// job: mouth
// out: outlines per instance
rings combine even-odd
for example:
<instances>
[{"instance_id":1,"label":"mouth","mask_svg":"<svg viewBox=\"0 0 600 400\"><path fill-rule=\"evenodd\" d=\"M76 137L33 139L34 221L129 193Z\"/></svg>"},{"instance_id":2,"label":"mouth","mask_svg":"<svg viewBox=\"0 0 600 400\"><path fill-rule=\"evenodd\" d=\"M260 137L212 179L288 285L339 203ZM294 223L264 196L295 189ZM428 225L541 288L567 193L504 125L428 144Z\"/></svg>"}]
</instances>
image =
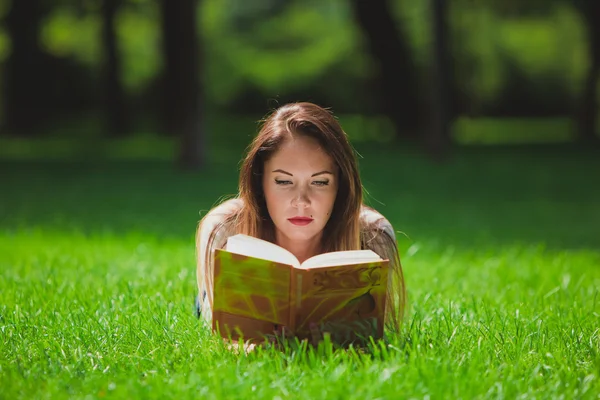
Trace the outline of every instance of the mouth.
<instances>
[{"instance_id":1,"label":"mouth","mask_svg":"<svg viewBox=\"0 0 600 400\"><path fill-rule=\"evenodd\" d=\"M295 225L300 226L305 226L309 224L313 221L313 218L307 217L292 217L294 218L289 218L288 221Z\"/></svg>"}]
</instances>

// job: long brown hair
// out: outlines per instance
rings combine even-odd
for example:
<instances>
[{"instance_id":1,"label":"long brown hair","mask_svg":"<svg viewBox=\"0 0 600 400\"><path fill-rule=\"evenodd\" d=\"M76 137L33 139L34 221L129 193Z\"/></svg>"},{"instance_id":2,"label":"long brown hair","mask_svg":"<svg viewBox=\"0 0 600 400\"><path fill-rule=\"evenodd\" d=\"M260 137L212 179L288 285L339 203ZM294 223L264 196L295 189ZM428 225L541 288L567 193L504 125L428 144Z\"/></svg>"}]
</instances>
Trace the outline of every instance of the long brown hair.
<instances>
[{"instance_id":1,"label":"long brown hair","mask_svg":"<svg viewBox=\"0 0 600 400\"><path fill-rule=\"evenodd\" d=\"M325 241L321 246L324 251L352 250L360 248L360 232L359 215L362 202L362 189L355 156L346 135L337 121L330 112L312 103L295 103L283 106L270 115L264 122L257 136L250 145L241 167L239 183L239 198L243 200L244 206L237 220L238 232L272 241L274 240L274 225L269 216L263 192L262 181L264 163L275 153L284 141L295 135L309 136L317 140L323 148L332 158L339 170L339 186L331 217L326 225L323 237Z\"/></svg>"},{"instance_id":2,"label":"long brown hair","mask_svg":"<svg viewBox=\"0 0 600 400\"><path fill-rule=\"evenodd\" d=\"M229 234L241 233L273 242L275 229L267 209L262 183L264 163L276 152L285 140L297 135L309 136L317 140L322 147L332 158L338 169L339 182L338 191L330 219L324 229L322 248L324 252L371 248L373 243L380 243L372 248L383 257L390 258L390 264L395 272L394 286L400 290L390 290L388 309L390 311L388 320L393 326L398 327L404 306L404 283L396 243L374 226L361 227L360 215L363 202L363 192L355 152L349 142L347 135L331 112L312 103L302 102L287 104L277 109L262 121L261 129L248 148L240 169L238 198L240 206L224 215L220 223L213 228L208 239L204 260L199 260L199 272L203 273L205 286L209 291L212 286L212 254L215 249L225 243L218 243L217 237L224 229ZM204 219L200 223L197 236L197 250L200 251L200 232ZM205 270L201 271L200 262L204 262ZM389 253L382 246L392 248ZM366 235L367 230L375 235ZM213 302L210 294L209 301Z\"/></svg>"}]
</instances>

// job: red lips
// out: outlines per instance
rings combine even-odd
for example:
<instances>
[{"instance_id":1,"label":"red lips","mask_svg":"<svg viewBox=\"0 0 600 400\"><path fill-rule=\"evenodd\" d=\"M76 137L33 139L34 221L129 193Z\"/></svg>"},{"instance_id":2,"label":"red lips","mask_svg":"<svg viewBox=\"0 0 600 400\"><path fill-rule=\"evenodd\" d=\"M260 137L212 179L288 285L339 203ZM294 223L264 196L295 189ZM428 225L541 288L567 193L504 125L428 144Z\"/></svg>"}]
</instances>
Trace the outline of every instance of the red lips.
<instances>
[{"instance_id":1,"label":"red lips","mask_svg":"<svg viewBox=\"0 0 600 400\"><path fill-rule=\"evenodd\" d=\"M305 226L309 224L313 221L313 218L307 217L295 217L287 219L293 224L299 226Z\"/></svg>"}]
</instances>

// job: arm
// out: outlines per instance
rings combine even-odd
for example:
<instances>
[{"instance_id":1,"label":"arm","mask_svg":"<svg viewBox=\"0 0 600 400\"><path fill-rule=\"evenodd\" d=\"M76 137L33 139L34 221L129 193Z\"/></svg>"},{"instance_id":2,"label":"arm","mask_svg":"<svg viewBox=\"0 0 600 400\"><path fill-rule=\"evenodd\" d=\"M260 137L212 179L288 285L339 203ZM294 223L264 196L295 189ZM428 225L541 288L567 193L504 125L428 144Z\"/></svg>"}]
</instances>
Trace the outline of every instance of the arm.
<instances>
[{"instance_id":1,"label":"arm","mask_svg":"<svg viewBox=\"0 0 600 400\"><path fill-rule=\"evenodd\" d=\"M361 208L360 218L361 226L361 240L363 243L363 247L369 248L377 253L382 257L389 258L390 252L390 244L396 245L396 237L394 229L390 222L380 213L373 208L363 205ZM385 235L386 237L380 237L380 235Z\"/></svg>"}]
</instances>

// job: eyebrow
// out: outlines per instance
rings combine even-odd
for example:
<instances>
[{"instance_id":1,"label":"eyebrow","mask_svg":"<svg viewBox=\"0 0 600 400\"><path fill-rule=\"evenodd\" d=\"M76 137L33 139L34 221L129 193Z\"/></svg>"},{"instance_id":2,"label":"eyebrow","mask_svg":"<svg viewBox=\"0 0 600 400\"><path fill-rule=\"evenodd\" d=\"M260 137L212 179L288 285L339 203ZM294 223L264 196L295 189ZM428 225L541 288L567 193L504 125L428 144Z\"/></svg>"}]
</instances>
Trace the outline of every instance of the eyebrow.
<instances>
[{"instance_id":1,"label":"eyebrow","mask_svg":"<svg viewBox=\"0 0 600 400\"><path fill-rule=\"evenodd\" d=\"M329 174L333 175L333 173L327 170L323 170L323 171L318 172L311 175L311 177L313 177L324 174Z\"/></svg>"},{"instance_id":2,"label":"eyebrow","mask_svg":"<svg viewBox=\"0 0 600 400\"><path fill-rule=\"evenodd\" d=\"M323 171L318 172L311 175L311 177L313 177L324 174L329 174L333 175L333 173L327 170L323 170ZM275 173L277 172L282 173L291 176L293 176L294 175L286 171L279 169L277 169L271 172Z\"/></svg>"}]
</instances>

